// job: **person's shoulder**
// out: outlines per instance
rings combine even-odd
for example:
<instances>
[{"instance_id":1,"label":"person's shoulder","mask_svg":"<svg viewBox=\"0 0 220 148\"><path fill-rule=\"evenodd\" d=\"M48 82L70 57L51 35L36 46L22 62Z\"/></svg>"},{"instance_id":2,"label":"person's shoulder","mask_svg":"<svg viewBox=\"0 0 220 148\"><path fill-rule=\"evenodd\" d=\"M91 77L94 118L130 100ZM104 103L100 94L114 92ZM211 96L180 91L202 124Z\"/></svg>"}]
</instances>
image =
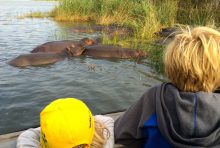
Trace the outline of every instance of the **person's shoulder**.
<instances>
[{"instance_id":1,"label":"person's shoulder","mask_svg":"<svg viewBox=\"0 0 220 148\"><path fill-rule=\"evenodd\" d=\"M20 134L17 140L17 148L38 148L38 146L40 143L40 127L36 128L31 128L27 130L26 130Z\"/></svg>"},{"instance_id":2,"label":"person's shoulder","mask_svg":"<svg viewBox=\"0 0 220 148\"><path fill-rule=\"evenodd\" d=\"M40 132L40 127L36 128L31 128L24 131L18 136L20 137L24 137L25 136L29 137L31 135L39 134Z\"/></svg>"},{"instance_id":3,"label":"person's shoulder","mask_svg":"<svg viewBox=\"0 0 220 148\"><path fill-rule=\"evenodd\" d=\"M174 85L170 82L163 82L159 83L151 87L152 88L160 88L168 85L172 85L172 86Z\"/></svg>"},{"instance_id":4,"label":"person's shoulder","mask_svg":"<svg viewBox=\"0 0 220 148\"><path fill-rule=\"evenodd\" d=\"M169 84L165 82L163 82L158 84L157 84L147 88L146 89L144 93L144 94L154 92L158 89L162 88L164 85Z\"/></svg>"}]
</instances>

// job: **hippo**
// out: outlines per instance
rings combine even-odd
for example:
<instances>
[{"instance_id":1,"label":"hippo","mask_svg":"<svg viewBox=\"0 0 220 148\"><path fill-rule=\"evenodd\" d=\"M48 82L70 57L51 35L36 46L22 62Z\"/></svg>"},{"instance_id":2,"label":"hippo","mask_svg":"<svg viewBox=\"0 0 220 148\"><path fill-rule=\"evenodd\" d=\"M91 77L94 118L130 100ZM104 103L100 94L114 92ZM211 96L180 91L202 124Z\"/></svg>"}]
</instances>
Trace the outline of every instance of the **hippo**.
<instances>
[{"instance_id":1,"label":"hippo","mask_svg":"<svg viewBox=\"0 0 220 148\"><path fill-rule=\"evenodd\" d=\"M134 50L135 49L126 48L122 48L118 46L108 45L95 45L91 46L86 46L84 52L81 54L88 56L99 58L118 58L123 59L140 58L146 58L148 55L146 51Z\"/></svg>"},{"instance_id":2,"label":"hippo","mask_svg":"<svg viewBox=\"0 0 220 148\"><path fill-rule=\"evenodd\" d=\"M176 35L181 33L181 30L178 28L173 27L169 27L167 28L161 28L160 31L153 33L156 35L161 37L172 38L176 36Z\"/></svg>"},{"instance_id":3,"label":"hippo","mask_svg":"<svg viewBox=\"0 0 220 148\"><path fill-rule=\"evenodd\" d=\"M155 44L157 45L161 45L165 46L171 42L174 38L175 36L183 32L181 30L180 28L173 27L169 27L167 28L161 28L159 31L154 33L156 36L160 37L159 39L155 40Z\"/></svg>"},{"instance_id":4,"label":"hippo","mask_svg":"<svg viewBox=\"0 0 220 148\"><path fill-rule=\"evenodd\" d=\"M95 41L92 39L86 38L85 38L81 39L81 40L77 42L77 41L66 40L60 41L54 41L45 43L39 46L38 46L31 51L31 53L45 52L56 53L62 53L64 48L71 46L74 48L74 47L78 45L85 46L89 46L95 44Z\"/></svg>"},{"instance_id":5,"label":"hippo","mask_svg":"<svg viewBox=\"0 0 220 148\"><path fill-rule=\"evenodd\" d=\"M35 66L43 65L46 64L50 64L63 60L68 57L79 56L81 55L84 50L84 47L82 46L77 46L79 47L71 46L73 47L68 47L63 50L62 52L58 53L42 53L44 52L34 53L24 54L19 56L12 60L8 62L9 65L17 67Z\"/></svg>"}]
</instances>

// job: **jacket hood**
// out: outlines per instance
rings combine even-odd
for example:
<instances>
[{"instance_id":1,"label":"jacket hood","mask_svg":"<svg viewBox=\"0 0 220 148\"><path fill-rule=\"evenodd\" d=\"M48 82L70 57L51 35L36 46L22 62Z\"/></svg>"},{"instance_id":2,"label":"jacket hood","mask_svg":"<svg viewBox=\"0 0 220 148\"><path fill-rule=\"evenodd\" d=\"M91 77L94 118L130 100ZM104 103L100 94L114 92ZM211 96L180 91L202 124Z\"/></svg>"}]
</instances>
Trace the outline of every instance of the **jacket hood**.
<instances>
[{"instance_id":1,"label":"jacket hood","mask_svg":"<svg viewBox=\"0 0 220 148\"><path fill-rule=\"evenodd\" d=\"M159 129L162 134L170 143L176 147L183 148L189 148L187 147L193 148L212 147L212 148L216 147L220 147L220 94L216 93L198 92L194 93L188 92L181 92L174 86L170 83L164 83L157 89L156 96L156 110L158 125Z\"/></svg>"}]
</instances>

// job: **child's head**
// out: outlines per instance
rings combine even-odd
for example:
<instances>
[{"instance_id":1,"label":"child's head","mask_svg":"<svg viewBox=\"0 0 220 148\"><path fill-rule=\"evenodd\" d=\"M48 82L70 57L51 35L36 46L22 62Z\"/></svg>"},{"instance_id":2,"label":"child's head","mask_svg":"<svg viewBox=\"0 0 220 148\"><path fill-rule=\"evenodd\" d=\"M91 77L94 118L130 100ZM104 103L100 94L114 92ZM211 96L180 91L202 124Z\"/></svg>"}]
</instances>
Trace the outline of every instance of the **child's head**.
<instances>
[{"instance_id":1,"label":"child's head","mask_svg":"<svg viewBox=\"0 0 220 148\"><path fill-rule=\"evenodd\" d=\"M82 101L72 98L67 98L65 99L59 99L54 101L44 108L40 115L40 123L41 129L40 142L42 147L45 148L71 148L76 147L80 145L82 145L82 147L90 147L93 137L95 128L94 125L94 119L89 109Z\"/></svg>"},{"instance_id":2,"label":"child's head","mask_svg":"<svg viewBox=\"0 0 220 148\"><path fill-rule=\"evenodd\" d=\"M40 115L41 129L40 141L41 145L40 147L47 148L63 148L61 147L70 148L86 148L90 147L101 148L105 145L106 142L109 137L109 131L103 123L99 121L94 121L92 114L89 109L82 101L72 98L64 98L62 99L58 99L54 101L44 108ZM106 136L103 134L106 133Z\"/></svg>"},{"instance_id":3,"label":"child's head","mask_svg":"<svg viewBox=\"0 0 220 148\"><path fill-rule=\"evenodd\" d=\"M220 33L213 29L206 27L198 27L187 31L183 31L183 33L176 35L175 39L168 45L165 51L164 60L165 68L165 72L167 76L176 87L182 91L188 91L193 92L202 91L211 92L215 90L220 84Z\"/></svg>"}]
</instances>

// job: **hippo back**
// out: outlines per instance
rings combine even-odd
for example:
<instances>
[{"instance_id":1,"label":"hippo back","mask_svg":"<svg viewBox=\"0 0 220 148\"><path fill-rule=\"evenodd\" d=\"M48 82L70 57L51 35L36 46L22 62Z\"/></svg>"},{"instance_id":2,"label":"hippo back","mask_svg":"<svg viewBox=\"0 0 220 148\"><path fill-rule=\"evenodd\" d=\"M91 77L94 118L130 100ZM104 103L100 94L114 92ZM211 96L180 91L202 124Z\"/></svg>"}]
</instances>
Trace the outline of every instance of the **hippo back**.
<instances>
[{"instance_id":1,"label":"hippo back","mask_svg":"<svg viewBox=\"0 0 220 148\"><path fill-rule=\"evenodd\" d=\"M100 58L121 58L123 59L136 58L140 56L140 51L128 48L122 48L118 46L108 45L96 45L92 46L86 46L83 54L89 56Z\"/></svg>"},{"instance_id":2,"label":"hippo back","mask_svg":"<svg viewBox=\"0 0 220 148\"><path fill-rule=\"evenodd\" d=\"M73 45L77 43L76 41L66 40L62 40L64 41L56 41L48 42L38 46L31 51L31 53L44 52L60 53L62 53L65 48L69 46Z\"/></svg>"},{"instance_id":3,"label":"hippo back","mask_svg":"<svg viewBox=\"0 0 220 148\"><path fill-rule=\"evenodd\" d=\"M8 62L9 65L19 67L33 66L47 64L55 63L55 62L63 60L65 57L65 56L61 54L51 53L32 53L30 54L24 54L19 56Z\"/></svg>"}]
</instances>

